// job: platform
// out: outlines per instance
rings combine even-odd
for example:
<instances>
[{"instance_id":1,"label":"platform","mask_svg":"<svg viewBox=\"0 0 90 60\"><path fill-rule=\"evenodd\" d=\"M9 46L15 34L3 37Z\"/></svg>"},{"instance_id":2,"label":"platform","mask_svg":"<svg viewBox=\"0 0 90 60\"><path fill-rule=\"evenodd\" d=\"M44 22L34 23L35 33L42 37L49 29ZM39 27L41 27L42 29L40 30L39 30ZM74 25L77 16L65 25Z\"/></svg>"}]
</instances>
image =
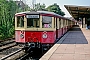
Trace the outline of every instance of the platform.
<instances>
[{"instance_id":1,"label":"platform","mask_svg":"<svg viewBox=\"0 0 90 60\"><path fill-rule=\"evenodd\" d=\"M90 30L86 30L85 28L81 28L77 26L75 28L74 26L71 30L70 28L70 31L67 32L55 45L45 54L39 59L42 60L90 60Z\"/></svg>"}]
</instances>

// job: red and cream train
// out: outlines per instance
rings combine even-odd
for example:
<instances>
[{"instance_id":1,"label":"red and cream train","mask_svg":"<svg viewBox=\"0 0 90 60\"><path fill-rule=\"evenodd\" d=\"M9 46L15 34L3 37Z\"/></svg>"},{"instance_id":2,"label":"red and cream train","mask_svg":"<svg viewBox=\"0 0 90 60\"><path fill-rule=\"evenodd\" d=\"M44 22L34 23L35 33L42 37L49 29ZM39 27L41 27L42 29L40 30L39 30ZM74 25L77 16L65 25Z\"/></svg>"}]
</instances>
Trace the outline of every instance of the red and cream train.
<instances>
[{"instance_id":1,"label":"red and cream train","mask_svg":"<svg viewBox=\"0 0 90 60\"><path fill-rule=\"evenodd\" d=\"M15 39L16 43L20 44L21 43L26 43L24 44L31 48L37 48L42 49L43 47L43 49L53 45L58 39L59 41L59 38L65 34L68 30L69 29L75 24L75 21L74 20L70 20L70 19L64 17L52 12L44 11L35 11L37 12L31 11L33 12L27 11L28 12L24 12L16 13L15 16Z\"/></svg>"}]
</instances>

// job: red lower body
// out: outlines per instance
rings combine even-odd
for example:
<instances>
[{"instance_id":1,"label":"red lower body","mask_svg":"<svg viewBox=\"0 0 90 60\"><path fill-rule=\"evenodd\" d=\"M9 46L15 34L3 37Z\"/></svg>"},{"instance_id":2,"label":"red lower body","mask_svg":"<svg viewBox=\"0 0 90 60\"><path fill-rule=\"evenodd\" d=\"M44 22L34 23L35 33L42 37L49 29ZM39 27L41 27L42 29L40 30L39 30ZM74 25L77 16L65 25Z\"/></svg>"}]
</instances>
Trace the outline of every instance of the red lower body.
<instances>
[{"instance_id":1,"label":"red lower body","mask_svg":"<svg viewBox=\"0 0 90 60\"><path fill-rule=\"evenodd\" d=\"M23 35L24 37L22 39L20 35L22 34L21 31L17 30L19 31L15 31L15 36L16 34L15 39L16 37L16 42L22 43L29 42L34 42L47 43L54 43L56 39L56 31L46 31L48 32L40 31L24 31Z\"/></svg>"},{"instance_id":2,"label":"red lower body","mask_svg":"<svg viewBox=\"0 0 90 60\"><path fill-rule=\"evenodd\" d=\"M69 28L71 28L71 26L69 26L59 29L55 30L57 31L23 31L23 32L20 30L16 30L15 33L15 38L16 42L20 43L33 42L39 42L45 44L50 44L51 42L51 44L55 43L56 39L60 38L62 35L66 33Z\"/></svg>"}]
</instances>

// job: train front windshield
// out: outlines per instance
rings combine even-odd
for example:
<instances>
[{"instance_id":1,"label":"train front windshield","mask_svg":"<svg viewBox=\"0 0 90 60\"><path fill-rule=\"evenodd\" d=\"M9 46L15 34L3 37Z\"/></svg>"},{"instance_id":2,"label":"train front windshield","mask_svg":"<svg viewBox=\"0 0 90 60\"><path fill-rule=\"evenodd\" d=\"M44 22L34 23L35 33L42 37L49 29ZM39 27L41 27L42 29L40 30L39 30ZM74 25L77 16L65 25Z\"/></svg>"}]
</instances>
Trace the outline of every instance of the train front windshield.
<instances>
[{"instance_id":1,"label":"train front windshield","mask_svg":"<svg viewBox=\"0 0 90 60\"><path fill-rule=\"evenodd\" d=\"M39 15L29 15L25 16L27 17L27 28L34 28L32 27L36 28L39 28L40 26L40 22Z\"/></svg>"}]
</instances>

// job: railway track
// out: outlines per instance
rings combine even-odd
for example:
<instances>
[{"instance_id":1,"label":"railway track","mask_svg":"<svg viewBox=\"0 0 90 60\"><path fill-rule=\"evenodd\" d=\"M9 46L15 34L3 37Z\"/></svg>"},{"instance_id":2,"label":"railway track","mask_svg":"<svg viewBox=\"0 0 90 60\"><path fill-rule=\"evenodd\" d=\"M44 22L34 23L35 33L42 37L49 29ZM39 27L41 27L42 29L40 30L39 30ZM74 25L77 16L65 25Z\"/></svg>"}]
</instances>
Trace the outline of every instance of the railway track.
<instances>
[{"instance_id":1,"label":"railway track","mask_svg":"<svg viewBox=\"0 0 90 60\"><path fill-rule=\"evenodd\" d=\"M6 60L12 60L12 58L16 59L15 58L17 58L20 57L20 55L23 55L24 53L23 49L22 49L23 47L17 46L17 45L14 45L14 46L12 45L12 47L9 48L7 48L5 50L3 50L0 52L0 60L5 60L6 59ZM14 55L15 57L12 57ZM23 52L21 52L22 50ZM15 55L16 53L17 55ZM18 57L15 56L18 56ZM18 54L17 53L18 53ZM21 53L22 53L22 54Z\"/></svg>"},{"instance_id":2,"label":"railway track","mask_svg":"<svg viewBox=\"0 0 90 60\"><path fill-rule=\"evenodd\" d=\"M25 48L18 46L20 45L17 46L15 42L13 41L15 40L10 40L12 41L5 41L4 43L4 41L0 43L1 44L0 47L0 60L39 60L38 56L37 59L34 55L32 58L32 54L35 55L38 53L35 54L31 53L33 54L27 53L25 53L23 49ZM40 56L39 55L39 57L40 57Z\"/></svg>"},{"instance_id":3,"label":"railway track","mask_svg":"<svg viewBox=\"0 0 90 60\"><path fill-rule=\"evenodd\" d=\"M2 41L0 39L0 47L6 45L10 44L16 41L13 40L15 39L10 39Z\"/></svg>"},{"instance_id":4,"label":"railway track","mask_svg":"<svg viewBox=\"0 0 90 60\"><path fill-rule=\"evenodd\" d=\"M17 49L17 50L5 56L3 56L0 60L15 60L20 57L24 55L25 53L22 49L21 47L21 49Z\"/></svg>"},{"instance_id":5,"label":"railway track","mask_svg":"<svg viewBox=\"0 0 90 60\"><path fill-rule=\"evenodd\" d=\"M15 60L38 60L50 49L43 51L43 53L40 52L42 51L38 51L37 53L37 49L34 53L26 53L22 56ZM39 52L39 53L38 54L38 52Z\"/></svg>"},{"instance_id":6,"label":"railway track","mask_svg":"<svg viewBox=\"0 0 90 60\"><path fill-rule=\"evenodd\" d=\"M5 45L0 47L0 52L2 52L2 51L10 48L16 46L16 43L14 41L13 43L9 43Z\"/></svg>"},{"instance_id":7,"label":"railway track","mask_svg":"<svg viewBox=\"0 0 90 60\"><path fill-rule=\"evenodd\" d=\"M13 60L13 59L11 59L11 56L13 56L14 54L15 58L16 58L16 56L18 56L17 58L20 57L20 55L23 55L24 54L24 52L22 52L23 50L22 50L22 47L16 45L15 41L10 39L9 40L5 40L5 41L0 41L0 60ZM16 54L18 53L18 55L15 55ZM22 53L22 54L21 53ZM19 56L18 55L19 55Z\"/></svg>"}]
</instances>

